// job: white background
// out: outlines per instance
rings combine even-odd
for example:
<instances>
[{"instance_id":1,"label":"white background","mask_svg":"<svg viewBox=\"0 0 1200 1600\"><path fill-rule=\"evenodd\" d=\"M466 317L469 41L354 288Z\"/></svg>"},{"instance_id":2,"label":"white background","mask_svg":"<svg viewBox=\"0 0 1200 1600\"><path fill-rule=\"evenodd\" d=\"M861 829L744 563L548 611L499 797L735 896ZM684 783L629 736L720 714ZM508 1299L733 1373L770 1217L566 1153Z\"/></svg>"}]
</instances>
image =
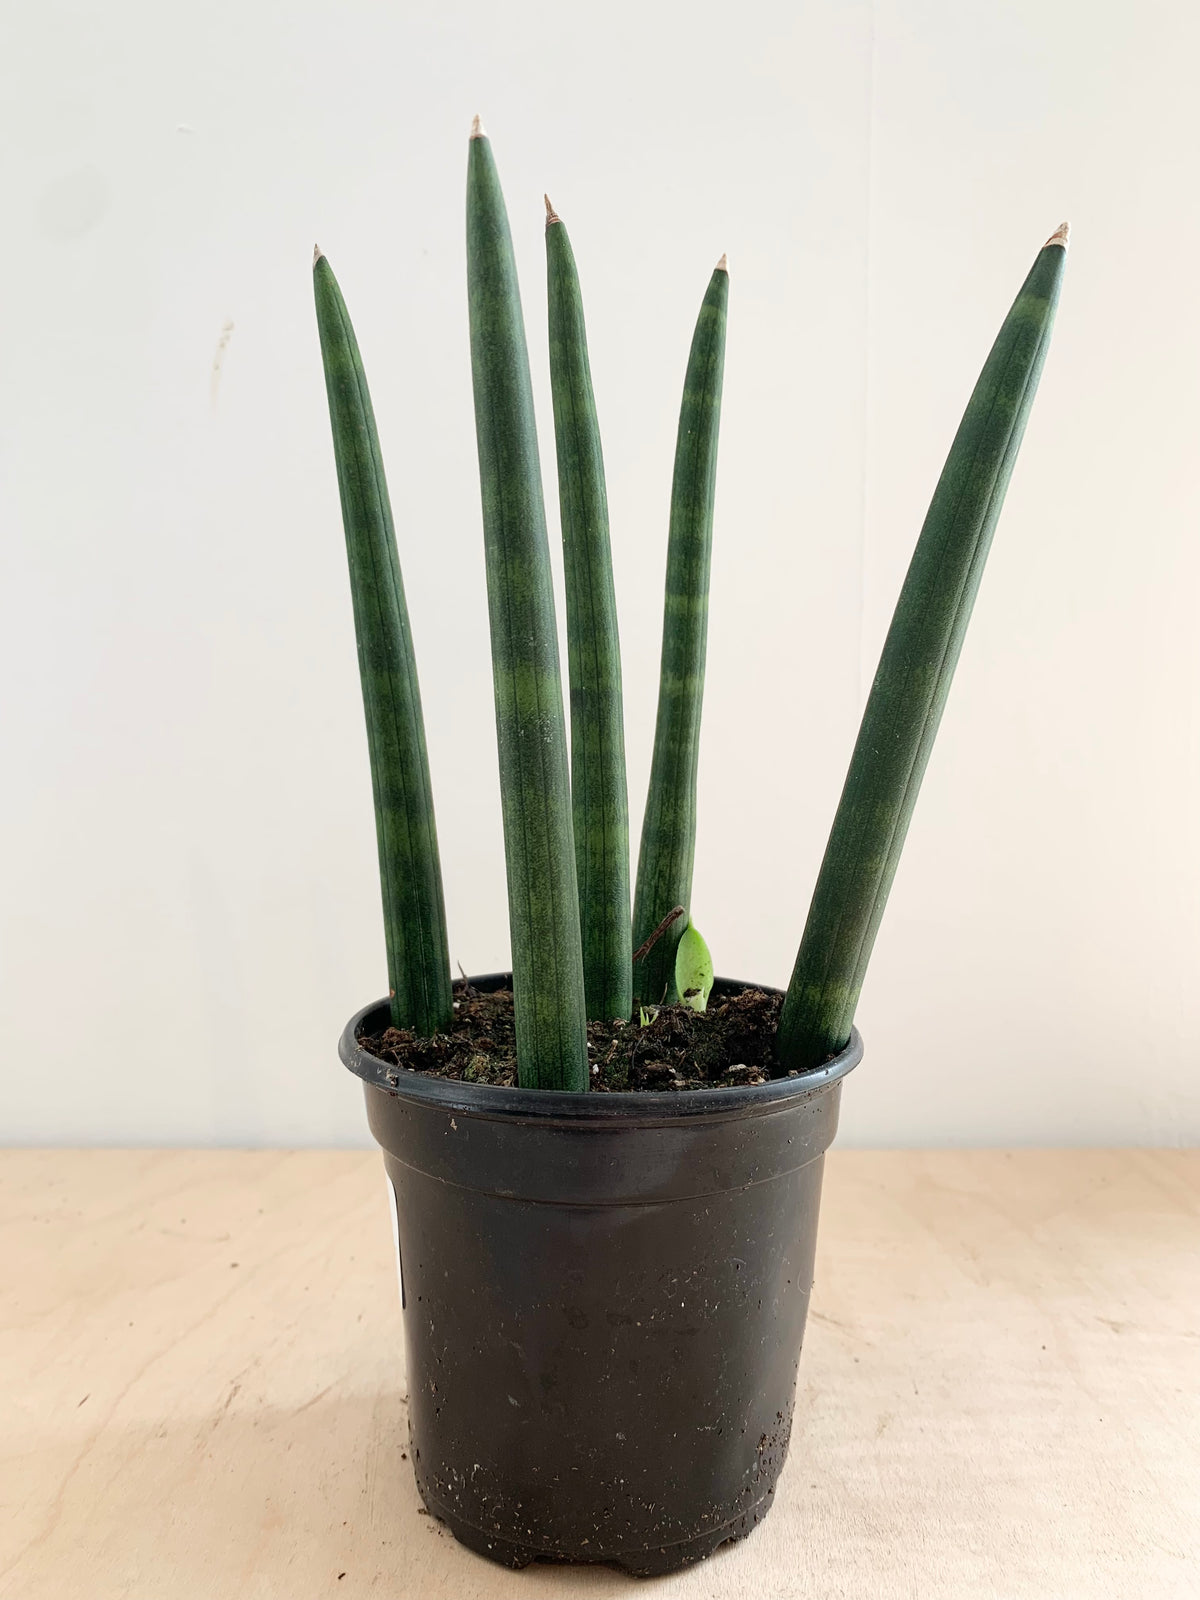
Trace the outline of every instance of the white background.
<instances>
[{"instance_id":1,"label":"white background","mask_svg":"<svg viewBox=\"0 0 1200 1600\"><path fill-rule=\"evenodd\" d=\"M544 332L542 189L568 222L582 273L609 472L635 838L649 765L673 435L691 325L713 262L728 249L732 276L694 910L724 973L786 982L874 660L936 475L985 352L1041 241L1067 215L1075 233L1057 334L859 1012L869 1054L843 1097L844 1144L1187 1143L1200 1139L1200 200L1200 12L1187 0L812 0L805 3L559 5L207 0L205 6L47 1L10 18L0 66L4 241L0 303L0 662L4 881L0 901L0 1136L10 1141L353 1144L366 1139L361 1097L333 1050L344 1019L385 987L370 794L344 557L308 270L314 237L339 273L365 351L386 457L422 677L454 955L469 972L505 964L507 933L467 342L462 206L467 128L478 109L492 133L517 241L547 464L552 464Z\"/></svg>"}]
</instances>

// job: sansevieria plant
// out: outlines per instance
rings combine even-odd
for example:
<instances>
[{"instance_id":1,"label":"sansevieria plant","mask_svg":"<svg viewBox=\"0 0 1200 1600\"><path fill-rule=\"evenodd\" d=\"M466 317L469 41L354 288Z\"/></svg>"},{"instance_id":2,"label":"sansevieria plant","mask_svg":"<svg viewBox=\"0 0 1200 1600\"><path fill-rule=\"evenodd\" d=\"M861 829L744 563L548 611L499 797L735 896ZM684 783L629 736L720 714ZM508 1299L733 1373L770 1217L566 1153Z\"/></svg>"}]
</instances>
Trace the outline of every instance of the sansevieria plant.
<instances>
[{"instance_id":1,"label":"sansevieria plant","mask_svg":"<svg viewBox=\"0 0 1200 1600\"><path fill-rule=\"evenodd\" d=\"M587 1022L629 1018L634 1027L663 1003L703 1009L712 980L711 959L690 917L710 568L729 277L723 256L704 291L686 370L672 486L657 723L632 908L620 658L603 457L578 274L566 227L546 200L549 348L566 592L571 746L564 713L548 540L526 339L509 225L490 142L477 119L470 137L467 188L467 252L470 334L510 921L518 1075L521 1086L581 1091L588 1087ZM780 1017L775 1070L782 1074L816 1067L844 1048L1048 347L1068 246L1065 224L1044 245L1010 309L973 392L927 513L879 662ZM332 269L318 250L313 279L345 530L375 803L393 1025L427 1037L451 1028L453 999L438 850L417 675L380 447L358 345Z\"/></svg>"}]
</instances>

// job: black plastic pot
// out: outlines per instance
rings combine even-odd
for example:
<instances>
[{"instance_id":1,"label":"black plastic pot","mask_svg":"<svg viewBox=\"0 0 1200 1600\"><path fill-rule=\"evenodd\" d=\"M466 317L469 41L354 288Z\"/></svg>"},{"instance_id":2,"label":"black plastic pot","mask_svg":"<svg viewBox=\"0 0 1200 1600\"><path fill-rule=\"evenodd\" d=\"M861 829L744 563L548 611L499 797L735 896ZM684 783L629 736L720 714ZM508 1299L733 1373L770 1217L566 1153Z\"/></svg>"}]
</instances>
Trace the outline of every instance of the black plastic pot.
<instances>
[{"instance_id":1,"label":"black plastic pot","mask_svg":"<svg viewBox=\"0 0 1200 1600\"><path fill-rule=\"evenodd\" d=\"M466 1546L510 1567L541 1560L614 1563L636 1575L662 1574L703 1558L725 1541L744 1536L768 1509L788 1446L796 1378L811 1285L824 1154L836 1132L841 1081L862 1057L857 1032L843 1054L813 1073L747 1088L593 1095L486 1087L399 1072L361 1050L357 1038L388 1026L386 1001L355 1015L340 1041L341 1060L364 1081L368 1114L394 1193L408 1371L412 1462L423 1501ZM470 980L484 991L508 985L507 974ZM747 986L718 979L717 995Z\"/></svg>"}]
</instances>

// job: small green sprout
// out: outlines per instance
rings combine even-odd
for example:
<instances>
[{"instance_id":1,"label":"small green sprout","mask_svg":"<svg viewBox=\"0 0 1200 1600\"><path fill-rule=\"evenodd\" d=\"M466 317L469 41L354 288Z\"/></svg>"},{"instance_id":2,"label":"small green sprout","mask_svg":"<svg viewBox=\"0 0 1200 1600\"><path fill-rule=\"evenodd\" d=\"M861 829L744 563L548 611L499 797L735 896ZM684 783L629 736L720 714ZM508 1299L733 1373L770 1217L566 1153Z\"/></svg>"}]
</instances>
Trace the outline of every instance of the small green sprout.
<instances>
[{"instance_id":1,"label":"small green sprout","mask_svg":"<svg viewBox=\"0 0 1200 1600\"><path fill-rule=\"evenodd\" d=\"M697 1012L705 1012L714 980L713 961L705 941L695 926L689 923L678 942L675 960L675 983L681 1002Z\"/></svg>"}]
</instances>

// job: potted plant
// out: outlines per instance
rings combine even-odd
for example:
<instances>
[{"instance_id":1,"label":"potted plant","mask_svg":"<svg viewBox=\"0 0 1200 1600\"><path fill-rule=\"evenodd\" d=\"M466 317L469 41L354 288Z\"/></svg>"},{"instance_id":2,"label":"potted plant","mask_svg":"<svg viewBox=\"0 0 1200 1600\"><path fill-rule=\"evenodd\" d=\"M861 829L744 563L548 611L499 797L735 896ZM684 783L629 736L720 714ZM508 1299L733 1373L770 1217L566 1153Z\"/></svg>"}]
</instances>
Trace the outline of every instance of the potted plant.
<instances>
[{"instance_id":1,"label":"potted plant","mask_svg":"<svg viewBox=\"0 0 1200 1600\"><path fill-rule=\"evenodd\" d=\"M408 1361L412 1458L421 1496L464 1544L515 1567L533 1560L612 1561L639 1575L675 1570L749 1530L768 1508L785 1454L811 1281L823 1156L835 1133L842 1080L862 1056L854 1010L1046 352L1065 260L1065 225L1039 253L984 365L932 500L882 653L786 995L717 979L690 912L713 504L729 279L723 257L705 290L687 367L673 480L658 717L632 915L619 654L603 465L577 273L565 227L546 201L550 358L566 583L571 722L568 752L528 358L508 222L490 144L477 120L470 139L467 214L470 326L511 932L512 972L453 984L417 675L379 445L358 347L331 267L318 250L313 275L347 546L375 802L390 993L352 1018L340 1043L343 1062L360 1077L392 1190Z\"/></svg>"}]
</instances>

